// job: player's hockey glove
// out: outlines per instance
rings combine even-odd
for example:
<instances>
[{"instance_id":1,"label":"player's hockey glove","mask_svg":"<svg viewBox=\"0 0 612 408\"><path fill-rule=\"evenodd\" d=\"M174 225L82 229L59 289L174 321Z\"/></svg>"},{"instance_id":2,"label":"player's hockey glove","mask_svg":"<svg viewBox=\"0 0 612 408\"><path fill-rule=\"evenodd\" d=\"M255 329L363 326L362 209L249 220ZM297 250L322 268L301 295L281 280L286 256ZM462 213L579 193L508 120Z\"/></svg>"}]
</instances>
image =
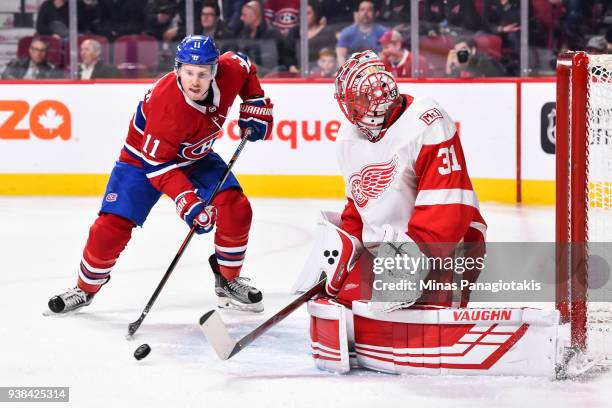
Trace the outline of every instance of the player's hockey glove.
<instances>
[{"instance_id":1,"label":"player's hockey glove","mask_svg":"<svg viewBox=\"0 0 612 408\"><path fill-rule=\"evenodd\" d=\"M205 203L200 200L194 191L186 191L178 195L175 200L177 213L187 224L190 228L195 225L197 234L209 233L213 228L215 224L217 216L217 209L213 206L205 206Z\"/></svg>"},{"instance_id":2,"label":"player's hockey glove","mask_svg":"<svg viewBox=\"0 0 612 408\"><path fill-rule=\"evenodd\" d=\"M252 130L246 134L249 141L265 140L268 139L272 131L273 123L273 105L268 98L257 98L244 101L240 106L240 112L238 124L244 134L249 127Z\"/></svg>"}]
</instances>

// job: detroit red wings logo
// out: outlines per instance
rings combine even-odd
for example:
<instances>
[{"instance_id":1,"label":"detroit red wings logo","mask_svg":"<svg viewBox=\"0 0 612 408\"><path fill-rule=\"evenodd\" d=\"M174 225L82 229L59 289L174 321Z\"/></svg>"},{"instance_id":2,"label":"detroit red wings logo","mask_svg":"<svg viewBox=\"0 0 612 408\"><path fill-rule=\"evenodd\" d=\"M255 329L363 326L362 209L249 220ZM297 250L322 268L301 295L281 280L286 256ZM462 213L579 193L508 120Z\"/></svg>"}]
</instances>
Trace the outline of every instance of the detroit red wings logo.
<instances>
[{"instance_id":1,"label":"detroit red wings logo","mask_svg":"<svg viewBox=\"0 0 612 408\"><path fill-rule=\"evenodd\" d=\"M349 182L353 199L357 206L361 208L365 207L371 199L375 199L379 198L393 180L396 173L397 161L397 156L395 156L389 161L384 163L367 165L350 177Z\"/></svg>"}]
</instances>

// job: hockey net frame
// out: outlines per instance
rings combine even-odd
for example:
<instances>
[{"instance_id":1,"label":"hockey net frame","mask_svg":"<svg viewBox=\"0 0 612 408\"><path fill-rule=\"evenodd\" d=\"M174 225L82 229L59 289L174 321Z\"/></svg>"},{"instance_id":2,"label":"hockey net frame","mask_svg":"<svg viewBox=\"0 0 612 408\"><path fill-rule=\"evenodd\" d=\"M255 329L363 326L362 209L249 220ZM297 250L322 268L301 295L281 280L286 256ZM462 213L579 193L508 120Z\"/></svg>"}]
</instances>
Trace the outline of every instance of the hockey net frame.
<instances>
[{"instance_id":1,"label":"hockey net frame","mask_svg":"<svg viewBox=\"0 0 612 408\"><path fill-rule=\"evenodd\" d=\"M607 242L612 240L612 148L612 55L590 55L583 52L569 52L558 55L557 62L556 141L556 306L560 313L562 323L570 323L571 346L579 350L612 361L612 298L593 302L589 301L589 268L594 269L591 264L589 245L595 246L594 241ZM593 224L596 217L598 224ZM611 100L607 103L609 93Z\"/></svg>"}]
</instances>

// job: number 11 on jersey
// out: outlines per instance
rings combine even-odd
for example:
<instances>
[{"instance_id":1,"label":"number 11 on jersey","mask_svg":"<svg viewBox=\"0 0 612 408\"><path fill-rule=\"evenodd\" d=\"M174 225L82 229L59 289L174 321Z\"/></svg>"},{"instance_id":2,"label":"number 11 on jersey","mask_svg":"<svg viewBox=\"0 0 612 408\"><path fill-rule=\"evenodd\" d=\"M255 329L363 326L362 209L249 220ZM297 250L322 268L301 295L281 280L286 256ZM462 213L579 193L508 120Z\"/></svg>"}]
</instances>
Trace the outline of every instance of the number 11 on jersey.
<instances>
[{"instance_id":1,"label":"number 11 on jersey","mask_svg":"<svg viewBox=\"0 0 612 408\"><path fill-rule=\"evenodd\" d=\"M151 134L147 134L145 143L143 147L143 151L149 155L150 157L155 158L155 154L158 147L160 143L159 139L157 139L153 140L153 146L151 150L149 152L148 149L149 143L151 139Z\"/></svg>"}]
</instances>

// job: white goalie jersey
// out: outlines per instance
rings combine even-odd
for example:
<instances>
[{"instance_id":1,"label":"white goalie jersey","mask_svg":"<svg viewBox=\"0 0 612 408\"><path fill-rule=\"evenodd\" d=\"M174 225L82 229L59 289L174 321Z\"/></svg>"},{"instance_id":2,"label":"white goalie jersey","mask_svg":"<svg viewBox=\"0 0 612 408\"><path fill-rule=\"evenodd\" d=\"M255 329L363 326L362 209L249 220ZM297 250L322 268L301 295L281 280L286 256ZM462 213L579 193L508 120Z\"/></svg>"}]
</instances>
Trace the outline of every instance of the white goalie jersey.
<instances>
[{"instance_id":1,"label":"white goalie jersey","mask_svg":"<svg viewBox=\"0 0 612 408\"><path fill-rule=\"evenodd\" d=\"M337 153L346 188L346 194L349 200L345 213L357 210L362 224L360 237L370 251L374 253L377 243L383 240L385 233L385 225L390 225L396 231L404 233L415 242L459 243L470 229L482 235L479 240L484 240L486 225L480 214L478 200L470 181L456 125L443 108L430 98L415 98L405 95L407 106L403 113L378 142L372 143L363 136L358 127L346 120L342 123L337 141ZM355 234L355 217L344 217L343 227Z\"/></svg>"}]
</instances>

